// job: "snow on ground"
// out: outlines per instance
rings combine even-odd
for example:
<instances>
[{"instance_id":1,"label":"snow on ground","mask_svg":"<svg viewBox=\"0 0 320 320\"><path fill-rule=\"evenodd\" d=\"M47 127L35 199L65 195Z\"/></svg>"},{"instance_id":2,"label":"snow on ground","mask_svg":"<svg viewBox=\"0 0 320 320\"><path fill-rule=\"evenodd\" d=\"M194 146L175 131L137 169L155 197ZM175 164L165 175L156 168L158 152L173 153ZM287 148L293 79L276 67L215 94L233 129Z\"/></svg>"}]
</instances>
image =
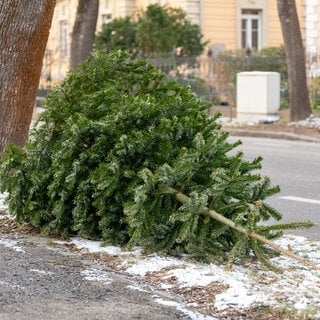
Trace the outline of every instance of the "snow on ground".
<instances>
[{"instance_id":1,"label":"snow on ground","mask_svg":"<svg viewBox=\"0 0 320 320\"><path fill-rule=\"evenodd\" d=\"M108 284L112 283L112 279L109 277L107 273L101 270L93 268L89 268L91 269L87 269L82 272L82 276L83 276L85 280L92 281L102 281Z\"/></svg>"},{"instance_id":2,"label":"snow on ground","mask_svg":"<svg viewBox=\"0 0 320 320\"><path fill-rule=\"evenodd\" d=\"M160 288L169 290L175 286L181 288L206 287L214 283L221 283L223 291L212 297L214 304L214 309L220 311L232 308L245 308L257 305L263 305L273 307L282 307L314 313L314 319L320 319L320 272L312 269L283 256L271 259L274 264L284 269L283 274L264 269L260 264L251 262L244 265L234 265L231 271L224 266L210 264L192 263L185 259L170 257L161 257L155 254L145 256L137 249L130 251L123 251L119 247L109 246L104 247L101 242L85 240L77 237L71 239L72 243L81 250L85 249L91 252L101 252L122 258L116 268L132 275L143 277L150 274L161 280ZM320 241L310 241L303 237L287 235L275 242L285 248L290 247L292 251L308 259L320 266Z\"/></svg>"},{"instance_id":3,"label":"snow on ground","mask_svg":"<svg viewBox=\"0 0 320 320\"><path fill-rule=\"evenodd\" d=\"M1 211L5 211L7 210L7 206L5 200L5 199L7 196L7 194L5 193L0 193L0 213ZM1 218L2 217L4 216L0 216L0 220Z\"/></svg>"},{"instance_id":4,"label":"snow on ground","mask_svg":"<svg viewBox=\"0 0 320 320\"><path fill-rule=\"evenodd\" d=\"M0 239L0 245L3 245L5 247L10 248L18 252L25 253L24 249L22 247L18 246L18 241L9 239Z\"/></svg>"},{"instance_id":5,"label":"snow on ground","mask_svg":"<svg viewBox=\"0 0 320 320\"><path fill-rule=\"evenodd\" d=\"M114 259L114 268L140 279L147 279L149 283L156 286L160 289L175 293L188 292L192 289L198 290L202 287L199 300L190 300L184 305L171 301L165 301L156 296L155 300L162 304L173 305L193 319L202 320L213 320L218 318L187 310L188 306L196 307L202 303L206 306L211 304L211 310L219 311L246 308L259 305L289 309L304 312L311 314L313 319L320 319L320 272L305 266L291 259L284 256L273 258L272 262L285 270L281 273L274 272L263 268L259 263L248 262L244 265L234 265L232 269L228 270L225 265L205 264L191 262L186 258L176 258L168 256L162 257L156 254L144 255L141 249L135 248L130 251L126 251L116 246L103 246L102 242L86 240L75 236L70 242L77 248L90 253L103 253ZM284 248L288 249L320 266L320 241L312 241L300 236L287 235L274 242ZM83 276L89 281L103 281L107 283L111 281L106 273L102 273L98 270L88 269L83 272ZM0 239L0 244L14 249L23 253L23 250L16 241L7 239ZM0 210L4 211L6 207L3 197L0 193ZM54 241L63 245L66 241ZM144 289L136 286L135 291Z\"/></svg>"},{"instance_id":6,"label":"snow on ground","mask_svg":"<svg viewBox=\"0 0 320 320\"><path fill-rule=\"evenodd\" d=\"M229 119L231 118L229 117L221 117L217 120L223 125L227 125L230 126L237 127L244 124L249 125L256 125L266 123L275 123L280 120L278 115L274 116L264 115L266 116L261 115L260 119L257 119L257 117L251 117L254 119L248 119L245 121L240 121L236 118ZM298 121L296 122L292 122L287 125L292 126L299 127L312 128L316 128L314 129L320 128L320 118L317 117L312 114L310 116L303 120Z\"/></svg>"}]
</instances>

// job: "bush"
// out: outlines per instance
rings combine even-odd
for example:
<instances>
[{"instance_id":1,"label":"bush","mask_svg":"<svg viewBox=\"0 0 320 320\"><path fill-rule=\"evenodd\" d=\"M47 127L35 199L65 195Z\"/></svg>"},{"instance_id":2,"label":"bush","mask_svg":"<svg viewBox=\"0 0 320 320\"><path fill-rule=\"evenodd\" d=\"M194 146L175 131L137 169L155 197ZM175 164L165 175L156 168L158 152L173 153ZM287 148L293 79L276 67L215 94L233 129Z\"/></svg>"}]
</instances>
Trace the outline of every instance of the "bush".
<instances>
[{"instance_id":1,"label":"bush","mask_svg":"<svg viewBox=\"0 0 320 320\"><path fill-rule=\"evenodd\" d=\"M217 94L213 88L205 83L205 81L197 77L191 76L187 76L178 75L174 76L167 76L167 79L171 79L175 81L181 85L188 86L189 86L191 91L194 92L199 98L215 103L218 99Z\"/></svg>"},{"instance_id":2,"label":"bush","mask_svg":"<svg viewBox=\"0 0 320 320\"><path fill-rule=\"evenodd\" d=\"M219 81L218 86L224 88L217 91L227 91L228 98L232 105L236 105L235 101L236 93L236 85L237 75L239 72L252 71L257 71L276 72L280 73L281 77L280 90L281 88L281 108L287 108L289 104L288 89L288 78L286 60L284 47L272 47L264 48L260 51L253 51L248 55L244 50L228 51L219 54L216 59L217 66L220 66L218 77Z\"/></svg>"},{"instance_id":3,"label":"bush","mask_svg":"<svg viewBox=\"0 0 320 320\"><path fill-rule=\"evenodd\" d=\"M233 259L238 253L247 253L252 247L258 255L262 247L254 241L240 235L229 227L206 216L203 206L207 206L235 222L270 238L275 235L270 227L257 227L258 222L273 217L280 220L281 215L262 200L278 191L278 187L272 187L268 178L262 178L255 170L260 168L260 157L251 162L245 161L241 153L233 155L228 154L238 143L227 142L227 133L222 132L216 116L212 118L207 111L211 104L200 99L185 86L164 79L164 75L142 60L131 60L127 53L117 51L109 54L95 53L74 71L70 72L62 84L49 94L44 104L45 110L34 127L24 148L11 146L2 157L1 168L1 189L9 192L9 210L17 219L41 228L46 232L63 235L77 234L81 236L124 245L141 245L150 250L165 252L187 252L202 258L224 257L227 251ZM180 205L175 196L175 189L190 196L190 201Z\"/></svg>"},{"instance_id":4,"label":"bush","mask_svg":"<svg viewBox=\"0 0 320 320\"><path fill-rule=\"evenodd\" d=\"M315 109L320 109L320 79L319 77L315 77L315 78L310 79L309 88L309 92L310 96L311 104L312 109L317 110Z\"/></svg>"}]
</instances>

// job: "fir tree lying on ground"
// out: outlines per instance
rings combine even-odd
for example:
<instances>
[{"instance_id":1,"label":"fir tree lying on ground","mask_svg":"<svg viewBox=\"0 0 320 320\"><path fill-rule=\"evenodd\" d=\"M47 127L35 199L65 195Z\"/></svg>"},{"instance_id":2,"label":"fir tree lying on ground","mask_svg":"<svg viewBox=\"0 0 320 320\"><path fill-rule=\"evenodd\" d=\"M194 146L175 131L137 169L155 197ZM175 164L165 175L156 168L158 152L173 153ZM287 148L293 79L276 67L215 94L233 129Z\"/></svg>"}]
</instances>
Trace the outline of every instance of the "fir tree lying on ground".
<instances>
[{"instance_id":1,"label":"fir tree lying on ground","mask_svg":"<svg viewBox=\"0 0 320 320\"><path fill-rule=\"evenodd\" d=\"M142 60L132 60L126 52L116 51L109 54L96 52L84 63L68 74L67 78L45 99L45 110L32 130L29 140L23 149L11 145L1 159L1 189L9 192L8 200L10 211L18 220L42 228L45 232L63 235L77 234L81 236L124 245L140 245L152 251L167 253L186 252L200 259L210 260L228 257L231 262L252 251L267 264L266 254L268 250L263 243L208 215L207 208L228 219L235 225L257 233L269 239L279 235L284 228L308 226L303 223L284 225L259 226L259 222L268 220L271 216L279 221L281 215L263 201L268 197L278 192L280 188L271 186L269 178L261 176L257 171L261 166L261 157L250 162L245 161L241 152L231 156L229 152L240 143L230 143L217 121L218 115L211 117L207 111L211 104L200 99L188 88L166 80L164 75ZM182 199L181 194L189 196Z\"/></svg>"}]
</instances>

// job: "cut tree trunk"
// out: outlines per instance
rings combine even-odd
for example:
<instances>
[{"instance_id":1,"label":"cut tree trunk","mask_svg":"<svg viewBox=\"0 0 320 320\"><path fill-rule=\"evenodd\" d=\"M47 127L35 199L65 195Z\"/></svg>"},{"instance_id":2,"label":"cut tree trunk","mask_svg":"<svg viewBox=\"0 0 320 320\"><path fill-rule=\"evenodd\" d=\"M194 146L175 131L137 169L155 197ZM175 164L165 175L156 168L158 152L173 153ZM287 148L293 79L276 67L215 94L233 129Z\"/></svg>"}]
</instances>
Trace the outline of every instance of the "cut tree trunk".
<instances>
[{"instance_id":1,"label":"cut tree trunk","mask_svg":"<svg viewBox=\"0 0 320 320\"><path fill-rule=\"evenodd\" d=\"M276 244L268 239L256 233L255 232L235 223L235 222L229 219L213 210L207 207L203 207L204 212L213 219L220 222L241 233L245 235L249 238L255 239L267 245L277 252L282 254L312 268L316 270L320 270L320 266L317 265L311 261L303 257L297 255L292 252L281 247ZM183 204L190 202L190 198L184 194L172 188L168 189L168 193L174 194L176 199Z\"/></svg>"},{"instance_id":2,"label":"cut tree trunk","mask_svg":"<svg viewBox=\"0 0 320 320\"><path fill-rule=\"evenodd\" d=\"M0 104L0 153L4 150L9 143L11 143L22 146L27 138L32 117L41 71L43 59L48 37L55 5L55 0L34 0L30 1L12 0L2 0L0 8Z\"/></svg>"}]
</instances>

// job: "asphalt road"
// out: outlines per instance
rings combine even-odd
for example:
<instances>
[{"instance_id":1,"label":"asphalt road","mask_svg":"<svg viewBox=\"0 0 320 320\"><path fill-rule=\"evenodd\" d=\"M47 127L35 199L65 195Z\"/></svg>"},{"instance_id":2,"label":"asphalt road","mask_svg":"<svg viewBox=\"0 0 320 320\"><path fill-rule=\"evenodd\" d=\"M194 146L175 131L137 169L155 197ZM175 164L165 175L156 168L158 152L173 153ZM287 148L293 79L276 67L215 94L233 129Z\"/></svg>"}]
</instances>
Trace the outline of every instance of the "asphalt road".
<instances>
[{"instance_id":1,"label":"asphalt road","mask_svg":"<svg viewBox=\"0 0 320 320\"><path fill-rule=\"evenodd\" d=\"M320 240L320 144L307 142L245 137L238 138L232 137L231 141L240 140L244 143L235 150L242 150L245 158L249 160L254 158L260 154L263 158L261 173L271 178L272 184L279 185L281 189L280 193L269 198L267 202L282 213L283 217L282 222L303 221L310 220L319 225L310 229L296 230L291 230L287 232L293 234L302 235L315 240Z\"/></svg>"},{"instance_id":2,"label":"asphalt road","mask_svg":"<svg viewBox=\"0 0 320 320\"><path fill-rule=\"evenodd\" d=\"M0 229L0 320L127 320L132 319L147 320L152 319L156 320L191 319L186 313L179 310L176 306L163 305L157 302L157 299L174 302L177 297L165 296L161 293L153 291L123 274L116 273L93 260L86 259L81 255L64 250L48 246L46 238L8 234L2 234Z\"/></svg>"}]
</instances>

